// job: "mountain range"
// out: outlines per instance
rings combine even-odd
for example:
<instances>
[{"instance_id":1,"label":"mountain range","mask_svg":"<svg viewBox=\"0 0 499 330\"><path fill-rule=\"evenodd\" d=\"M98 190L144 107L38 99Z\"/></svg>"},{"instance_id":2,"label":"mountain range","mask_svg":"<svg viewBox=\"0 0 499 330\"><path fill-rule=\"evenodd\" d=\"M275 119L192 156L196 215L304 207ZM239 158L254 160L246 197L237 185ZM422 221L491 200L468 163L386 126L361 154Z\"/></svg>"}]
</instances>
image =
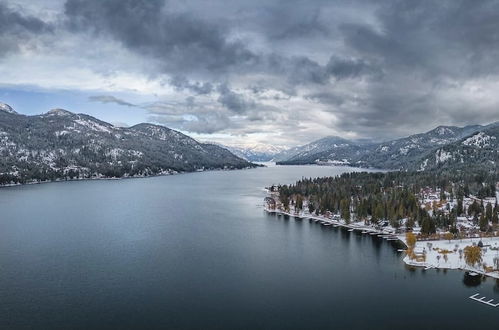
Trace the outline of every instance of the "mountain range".
<instances>
[{"instance_id":1,"label":"mountain range","mask_svg":"<svg viewBox=\"0 0 499 330\"><path fill-rule=\"evenodd\" d=\"M236 156L224 148L211 144L201 143L181 133L163 126L143 123L127 128L117 127L88 115L74 113L61 109L54 109L44 114L28 116L17 113L9 106L0 102L0 184L9 184L64 179L142 176L214 169L236 169L256 166Z\"/></svg>"},{"instance_id":2,"label":"mountain range","mask_svg":"<svg viewBox=\"0 0 499 330\"><path fill-rule=\"evenodd\" d=\"M251 146L232 146L220 145L228 150L237 156L251 162L264 162L275 161L275 156L281 154L287 150L286 148L277 146L269 145L256 144Z\"/></svg>"},{"instance_id":3,"label":"mountain range","mask_svg":"<svg viewBox=\"0 0 499 330\"><path fill-rule=\"evenodd\" d=\"M485 126L479 125L472 125L463 127L447 126L440 126L427 132L389 141L379 143L349 140L338 137L327 137L294 149L290 156L289 152L283 157L277 154L276 158L282 159L276 163L283 165L316 164L332 164L400 170L422 170L446 167L464 167L474 165L478 162L487 168L497 168L498 160L499 123L493 123Z\"/></svg>"},{"instance_id":4,"label":"mountain range","mask_svg":"<svg viewBox=\"0 0 499 330\"><path fill-rule=\"evenodd\" d=\"M417 170L448 169L477 167L497 171L499 162L499 124L460 126L440 126L427 132L384 142L373 142L365 140L351 140L334 136L326 137L302 146L286 149L280 147L256 145L248 147L230 147L209 143L201 143L179 132L163 126L146 123L124 128L115 126L85 114L78 114L62 109L53 109L44 114L31 116L19 114L7 104L0 103L0 184L8 184L65 179L143 176L214 169L235 169L257 166L250 162L274 161L281 165L317 164L328 165L343 165L394 170Z\"/></svg>"}]
</instances>

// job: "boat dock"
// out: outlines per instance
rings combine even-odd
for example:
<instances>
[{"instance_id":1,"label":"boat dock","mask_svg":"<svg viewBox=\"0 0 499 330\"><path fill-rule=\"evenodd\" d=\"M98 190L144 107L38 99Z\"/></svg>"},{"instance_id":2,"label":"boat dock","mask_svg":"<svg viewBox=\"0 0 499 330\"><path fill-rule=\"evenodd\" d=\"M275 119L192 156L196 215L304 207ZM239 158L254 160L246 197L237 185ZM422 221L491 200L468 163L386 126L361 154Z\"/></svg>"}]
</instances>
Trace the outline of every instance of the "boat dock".
<instances>
[{"instance_id":1,"label":"boat dock","mask_svg":"<svg viewBox=\"0 0 499 330\"><path fill-rule=\"evenodd\" d=\"M477 293L473 295L469 297L469 298L473 300L487 305L493 307L497 307L499 306L499 302L495 303L494 304L494 299L492 299L486 300L489 299L484 296L480 298L477 298L481 295L478 293Z\"/></svg>"},{"instance_id":2,"label":"boat dock","mask_svg":"<svg viewBox=\"0 0 499 330\"><path fill-rule=\"evenodd\" d=\"M358 231L365 235L379 237L388 241L404 241L399 237L392 231L388 231L383 229L375 228L371 226L353 223L351 224L342 223L338 220L316 216L304 214L293 214L285 212L281 210L275 209L271 209L266 207L265 210L270 213L276 214L279 216L283 215L292 216L296 219L300 218L308 219L310 223L317 223L323 226L336 228L341 227L345 228L349 232Z\"/></svg>"}]
</instances>

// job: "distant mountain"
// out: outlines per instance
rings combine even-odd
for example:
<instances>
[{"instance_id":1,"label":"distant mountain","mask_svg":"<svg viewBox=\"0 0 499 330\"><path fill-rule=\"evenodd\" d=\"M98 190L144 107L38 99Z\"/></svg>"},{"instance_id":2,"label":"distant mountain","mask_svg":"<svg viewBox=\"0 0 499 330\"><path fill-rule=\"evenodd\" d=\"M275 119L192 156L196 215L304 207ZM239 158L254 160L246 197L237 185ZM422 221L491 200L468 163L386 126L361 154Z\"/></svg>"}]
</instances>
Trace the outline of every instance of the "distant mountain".
<instances>
[{"instance_id":1,"label":"distant mountain","mask_svg":"<svg viewBox=\"0 0 499 330\"><path fill-rule=\"evenodd\" d=\"M181 133L163 126L148 124L141 124L126 128L118 127L84 114L77 114L61 109L55 109L41 115L27 116L15 113L10 106L0 106L0 184L72 178L115 177L142 176L188 171L196 171L208 169L232 169L249 167L254 165L234 155L226 149L214 145L201 143Z\"/></svg>"},{"instance_id":2,"label":"distant mountain","mask_svg":"<svg viewBox=\"0 0 499 330\"><path fill-rule=\"evenodd\" d=\"M369 144L365 141L355 141L349 140L336 136L329 136L299 147L295 147L276 155L276 161L280 164L309 164L329 160L338 163L344 162L343 156L345 155L348 159L350 154L354 154L360 147Z\"/></svg>"},{"instance_id":3,"label":"distant mountain","mask_svg":"<svg viewBox=\"0 0 499 330\"><path fill-rule=\"evenodd\" d=\"M275 156L286 150L284 147L280 147L271 145L258 144L253 146L222 146L237 156L252 162L266 162L274 160Z\"/></svg>"},{"instance_id":4,"label":"distant mountain","mask_svg":"<svg viewBox=\"0 0 499 330\"><path fill-rule=\"evenodd\" d=\"M12 107L7 104L3 103L0 102L0 111L7 112L5 113L17 114L17 112L12 109Z\"/></svg>"},{"instance_id":5,"label":"distant mountain","mask_svg":"<svg viewBox=\"0 0 499 330\"><path fill-rule=\"evenodd\" d=\"M496 123L487 126L473 125L464 127L440 126L425 133L421 133L398 139L381 143L350 141L335 137L322 139L296 149L296 153L285 160L278 163L283 165L306 164L346 164L354 166L371 167L389 169L414 169L417 163L419 167L425 156L440 147L448 145L481 131L498 126Z\"/></svg>"},{"instance_id":6,"label":"distant mountain","mask_svg":"<svg viewBox=\"0 0 499 330\"><path fill-rule=\"evenodd\" d=\"M493 124L488 126L483 130L474 133L457 141L442 146L423 156L418 162L414 164L413 169L420 170L427 170L445 168L466 169L478 165L483 168L495 171L499 171L499 124Z\"/></svg>"},{"instance_id":7,"label":"distant mountain","mask_svg":"<svg viewBox=\"0 0 499 330\"><path fill-rule=\"evenodd\" d=\"M439 147L459 140L486 127L478 125L465 126L467 127L440 126L425 133L417 134L387 142L374 145L372 150L359 160L372 167L391 169L405 169L413 167L414 163L418 161L424 154Z\"/></svg>"}]
</instances>

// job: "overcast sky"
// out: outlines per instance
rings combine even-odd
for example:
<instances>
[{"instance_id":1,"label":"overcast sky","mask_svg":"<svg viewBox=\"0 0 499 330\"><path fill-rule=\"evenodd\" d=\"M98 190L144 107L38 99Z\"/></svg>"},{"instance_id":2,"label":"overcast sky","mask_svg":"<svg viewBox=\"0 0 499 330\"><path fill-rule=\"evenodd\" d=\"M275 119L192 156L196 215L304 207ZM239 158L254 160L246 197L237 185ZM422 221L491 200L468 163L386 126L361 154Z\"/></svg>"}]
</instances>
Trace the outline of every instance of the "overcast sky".
<instances>
[{"instance_id":1,"label":"overcast sky","mask_svg":"<svg viewBox=\"0 0 499 330\"><path fill-rule=\"evenodd\" d=\"M388 139L428 130L441 124L450 125L481 124L499 120L499 1L287 1L232 0L228 1L96 0L0 0L0 101L13 105L18 112L28 114L42 113L54 107L87 113L116 124L129 125L144 121L158 123L180 130L197 138L231 144L266 143L289 146L303 144L327 135L337 135L348 138Z\"/></svg>"}]
</instances>

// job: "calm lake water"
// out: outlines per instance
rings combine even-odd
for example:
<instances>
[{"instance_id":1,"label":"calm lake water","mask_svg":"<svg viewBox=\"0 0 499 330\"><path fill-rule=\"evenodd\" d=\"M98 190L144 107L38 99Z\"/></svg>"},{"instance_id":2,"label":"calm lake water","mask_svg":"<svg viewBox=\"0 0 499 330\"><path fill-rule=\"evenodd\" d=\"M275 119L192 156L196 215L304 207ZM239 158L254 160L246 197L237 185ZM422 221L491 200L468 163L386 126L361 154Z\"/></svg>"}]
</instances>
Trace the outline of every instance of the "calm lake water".
<instances>
[{"instance_id":1,"label":"calm lake water","mask_svg":"<svg viewBox=\"0 0 499 330\"><path fill-rule=\"evenodd\" d=\"M491 298L499 299L499 285L491 278L476 287L465 286L463 272L410 269L403 264L402 255L391 242L335 228L326 228L314 223L268 215L262 211L263 187L273 183L291 183L302 177L334 175L352 169L337 167L296 166L292 167L273 167L227 172L209 172L140 179L54 183L0 189L0 329L154 329L417 329L475 329L496 326L499 321L499 309L474 302L466 297L479 292Z\"/></svg>"}]
</instances>

